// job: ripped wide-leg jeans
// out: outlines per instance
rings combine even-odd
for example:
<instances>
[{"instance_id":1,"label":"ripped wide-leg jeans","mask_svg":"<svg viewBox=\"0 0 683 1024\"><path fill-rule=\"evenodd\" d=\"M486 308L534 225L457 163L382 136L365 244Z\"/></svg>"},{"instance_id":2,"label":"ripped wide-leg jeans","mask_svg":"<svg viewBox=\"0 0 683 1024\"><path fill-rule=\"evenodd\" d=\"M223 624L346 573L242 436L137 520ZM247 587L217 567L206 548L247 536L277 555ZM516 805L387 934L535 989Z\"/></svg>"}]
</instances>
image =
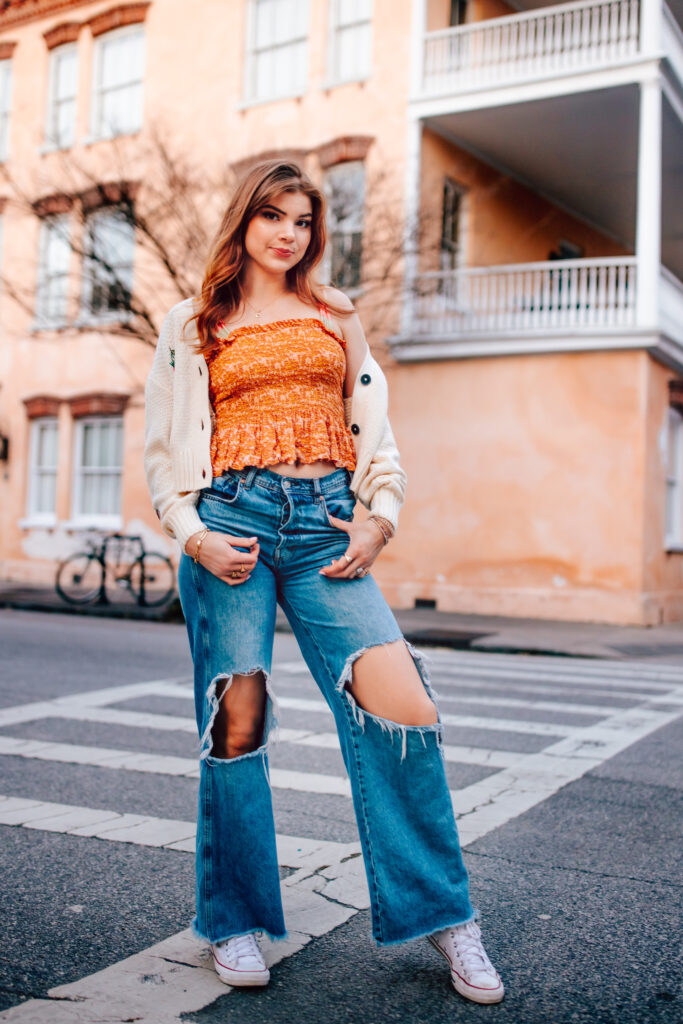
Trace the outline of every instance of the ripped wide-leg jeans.
<instances>
[{"instance_id":1,"label":"ripped wide-leg jeans","mask_svg":"<svg viewBox=\"0 0 683 1024\"><path fill-rule=\"evenodd\" d=\"M263 931L273 938L285 938L267 752L268 734L276 722L276 701L270 679L276 608L279 602L294 632L306 662L334 716L351 788L370 893L374 939L381 945L395 944L474 918L443 762L441 725L403 726L362 711L349 691L354 661L368 648L402 639L400 629L372 577L331 581L318 572L348 548L348 534L330 524L329 515L351 521L355 502L345 469L316 480L304 480L249 468L213 479L211 488L202 492L197 510L204 524L212 530L243 538L258 537L260 556L248 582L231 587L185 555L179 568L179 589L194 661L196 715L200 738L200 777L196 857L197 875L195 933L213 943L247 932ZM217 687L228 689L233 675L259 672L266 678L266 713L262 745L252 753L226 760L212 756L212 725L218 709ZM411 651L427 692L430 688L419 656Z\"/></svg>"}]
</instances>

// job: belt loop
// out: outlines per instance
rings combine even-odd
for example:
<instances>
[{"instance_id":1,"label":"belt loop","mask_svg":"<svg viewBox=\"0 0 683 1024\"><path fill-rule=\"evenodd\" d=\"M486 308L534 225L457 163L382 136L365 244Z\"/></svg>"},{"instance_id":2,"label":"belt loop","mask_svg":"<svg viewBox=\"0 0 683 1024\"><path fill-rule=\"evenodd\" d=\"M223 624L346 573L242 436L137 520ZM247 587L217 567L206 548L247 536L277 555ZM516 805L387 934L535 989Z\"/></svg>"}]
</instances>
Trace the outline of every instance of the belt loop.
<instances>
[{"instance_id":1,"label":"belt loop","mask_svg":"<svg viewBox=\"0 0 683 1024\"><path fill-rule=\"evenodd\" d=\"M248 471L244 479L244 483L245 487L250 488L258 471L258 467L249 467Z\"/></svg>"},{"instance_id":2,"label":"belt loop","mask_svg":"<svg viewBox=\"0 0 683 1024\"><path fill-rule=\"evenodd\" d=\"M314 492L316 499L320 498L322 495L322 490L319 478L313 478L312 483L313 481Z\"/></svg>"}]
</instances>

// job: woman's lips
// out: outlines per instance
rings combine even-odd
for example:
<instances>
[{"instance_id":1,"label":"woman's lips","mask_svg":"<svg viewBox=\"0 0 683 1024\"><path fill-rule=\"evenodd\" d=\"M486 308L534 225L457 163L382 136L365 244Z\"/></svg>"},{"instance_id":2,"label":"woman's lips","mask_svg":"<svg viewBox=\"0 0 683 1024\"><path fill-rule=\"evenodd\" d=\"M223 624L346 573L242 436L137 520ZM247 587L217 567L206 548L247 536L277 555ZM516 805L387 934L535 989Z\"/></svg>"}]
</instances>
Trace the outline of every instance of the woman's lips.
<instances>
[{"instance_id":1,"label":"woman's lips","mask_svg":"<svg viewBox=\"0 0 683 1024\"><path fill-rule=\"evenodd\" d=\"M292 255L293 251L288 249L284 249L278 248L273 247L272 251L277 255L284 258Z\"/></svg>"}]
</instances>

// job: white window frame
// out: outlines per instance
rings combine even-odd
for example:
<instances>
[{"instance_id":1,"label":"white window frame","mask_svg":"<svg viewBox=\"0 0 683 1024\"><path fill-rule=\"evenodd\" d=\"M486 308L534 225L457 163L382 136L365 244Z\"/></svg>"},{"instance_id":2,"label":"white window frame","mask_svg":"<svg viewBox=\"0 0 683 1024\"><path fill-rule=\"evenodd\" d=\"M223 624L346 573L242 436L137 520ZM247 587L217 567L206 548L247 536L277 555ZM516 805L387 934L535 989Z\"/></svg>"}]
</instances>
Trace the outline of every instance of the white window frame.
<instances>
[{"instance_id":1,"label":"white window frame","mask_svg":"<svg viewBox=\"0 0 683 1024\"><path fill-rule=\"evenodd\" d=\"M30 421L29 459L27 497L27 517L21 525L44 526L54 526L57 520L56 511L56 494L58 466L59 421L56 416L36 417ZM45 428L53 429L56 436L57 457L54 466L43 466L38 463L38 458L40 447L40 434ZM39 489L39 477L49 475L54 477L54 505L52 511L38 510L36 506Z\"/></svg>"},{"instance_id":2,"label":"white window frame","mask_svg":"<svg viewBox=\"0 0 683 1024\"><path fill-rule=\"evenodd\" d=\"M57 328L65 326L67 320L69 296L68 291L71 256L70 227L70 214L66 213L43 218L40 225L37 284L35 311L35 328ZM61 298L58 312L49 311L47 299L55 281L60 281ZM50 263L56 253L58 257L57 262Z\"/></svg>"},{"instance_id":3,"label":"white window frame","mask_svg":"<svg viewBox=\"0 0 683 1024\"><path fill-rule=\"evenodd\" d=\"M351 20L343 18L343 7L346 0L328 0L329 10L329 30L327 87L351 82L364 81L370 77L372 70L372 55L373 39L372 28L374 9L374 0L355 0L356 4L367 3L368 13L364 16ZM341 40L344 34L356 34L367 31L366 50L367 66L360 65L346 74L340 66L341 58Z\"/></svg>"},{"instance_id":4,"label":"white window frame","mask_svg":"<svg viewBox=\"0 0 683 1024\"><path fill-rule=\"evenodd\" d=\"M76 130L78 79L78 48L76 43L66 43L51 50L49 57L48 86L45 127L45 149L62 149L69 148L75 142ZM60 63L65 59L75 60L75 69L73 94L59 95L58 90ZM66 133L63 137L59 137L60 109L64 104L72 104L73 110Z\"/></svg>"},{"instance_id":5,"label":"white window frame","mask_svg":"<svg viewBox=\"0 0 683 1024\"><path fill-rule=\"evenodd\" d=\"M465 265L467 212L467 204L468 192L466 188L449 176L445 176L442 196L441 219L441 232L439 246L440 269L444 271L461 269ZM457 236L454 249L444 245L444 229L446 192L450 189L458 197Z\"/></svg>"},{"instance_id":6,"label":"white window frame","mask_svg":"<svg viewBox=\"0 0 683 1024\"><path fill-rule=\"evenodd\" d=\"M469 211L469 191L456 180L447 175L444 179L440 214L441 220L441 231L439 241L439 270L445 272L461 270L466 266L468 217ZM467 312L468 296L467 281L458 276L446 283L443 279L439 279L438 289L441 294L439 300L445 309L452 312ZM457 219L457 236L454 249L444 245L444 229L446 193L449 188L459 199Z\"/></svg>"},{"instance_id":7,"label":"white window frame","mask_svg":"<svg viewBox=\"0 0 683 1024\"><path fill-rule=\"evenodd\" d=\"M326 170L323 189L327 199L327 226L328 240L322 264L323 279L342 289L352 297L358 296L362 289L363 258L366 194L366 169L363 160L353 160L334 165ZM359 273L359 281L353 284L333 276L332 256L334 243L333 238L336 233L350 237L360 234ZM352 211L344 219L351 222L344 231L344 222L336 220L332 202L334 189L333 182L335 176L351 175L361 171L363 175L362 189L350 188L347 194L361 198L357 210Z\"/></svg>"},{"instance_id":8,"label":"white window frame","mask_svg":"<svg viewBox=\"0 0 683 1024\"><path fill-rule=\"evenodd\" d=\"M4 162L8 159L9 151L9 135L12 99L12 58L0 60L0 162Z\"/></svg>"},{"instance_id":9,"label":"white window frame","mask_svg":"<svg viewBox=\"0 0 683 1024\"><path fill-rule=\"evenodd\" d=\"M308 77L310 14L309 0L248 0L247 23L242 106L246 106L302 96L306 92ZM257 31L258 11L259 4L266 3L276 4L289 2L301 8L301 23L305 30L282 41L278 41L269 46L260 45ZM270 51L282 50L288 48L301 48L300 63L302 68L301 79L293 82L278 90L277 85L270 91L259 93L256 77L259 58Z\"/></svg>"},{"instance_id":10,"label":"white window frame","mask_svg":"<svg viewBox=\"0 0 683 1024\"><path fill-rule=\"evenodd\" d=\"M122 433L124 428L123 416L120 414L108 416L86 416L75 420L73 462L72 503L72 516L68 525L75 528L89 528L105 530L117 530L121 528L122 522L121 508L122 504L123 462L119 466L83 467L83 448L85 428L90 425L107 426L119 425ZM119 510L102 513L84 512L82 508L84 476L88 473L101 476L118 474L120 481L119 487L120 505ZM120 450L123 454L123 436Z\"/></svg>"},{"instance_id":11,"label":"white window frame","mask_svg":"<svg viewBox=\"0 0 683 1024\"><path fill-rule=\"evenodd\" d=\"M84 323L121 323L130 317L130 309L123 306L114 309L96 310L92 309L93 293L96 285L105 281L107 272L104 266L89 256L91 239L95 239L98 225L107 220L119 220L124 228L122 235L127 234L126 243L129 247L128 258L124 261L112 261L111 265L114 273L114 280L126 287L131 295L133 290L135 251L135 226L121 214L122 206L113 205L96 209L85 218L84 231L84 247L80 321Z\"/></svg>"},{"instance_id":12,"label":"white window frame","mask_svg":"<svg viewBox=\"0 0 683 1024\"><path fill-rule=\"evenodd\" d=\"M146 60L146 42L145 27L142 22L101 34L95 39L91 91L91 113L90 126L91 138L95 140L113 138L118 136L135 134L140 131L143 125L144 107L144 84ZM136 112L137 116L135 121L127 124L119 131L116 126L103 124L103 114L104 96L113 89L105 90L101 82L104 67L103 52L109 42L142 36L142 54L138 77L132 79L128 82L117 85L116 89L130 88L139 85L139 108Z\"/></svg>"},{"instance_id":13,"label":"white window frame","mask_svg":"<svg viewBox=\"0 0 683 1024\"><path fill-rule=\"evenodd\" d=\"M683 415L673 408L669 408L667 420L665 507L665 547L669 550L683 551Z\"/></svg>"}]
</instances>

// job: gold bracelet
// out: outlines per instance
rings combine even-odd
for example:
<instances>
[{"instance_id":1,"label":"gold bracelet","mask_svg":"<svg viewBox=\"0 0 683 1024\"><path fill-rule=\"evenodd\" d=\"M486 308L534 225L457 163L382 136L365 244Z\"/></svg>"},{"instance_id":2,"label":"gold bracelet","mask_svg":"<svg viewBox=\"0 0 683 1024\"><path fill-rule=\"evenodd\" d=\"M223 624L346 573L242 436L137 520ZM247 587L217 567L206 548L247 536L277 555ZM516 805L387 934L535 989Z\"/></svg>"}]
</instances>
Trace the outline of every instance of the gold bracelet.
<instances>
[{"instance_id":1,"label":"gold bracelet","mask_svg":"<svg viewBox=\"0 0 683 1024\"><path fill-rule=\"evenodd\" d=\"M205 528L201 533L199 537L193 558L194 564L197 564L198 562L200 550L203 542L206 537L210 532L209 528Z\"/></svg>"},{"instance_id":2,"label":"gold bracelet","mask_svg":"<svg viewBox=\"0 0 683 1024\"><path fill-rule=\"evenodd\" d=\"M392 522L385 517L374 513L370 513L370 518L382 525L390 538L394 536L395 532L395 528Z\"/></svg>"},{"instance_id":3,"label":"gold bracelet","mask_svg":"<svg viewBox=\"0 0 683 1024\"><path fill-rule=\"evenodd\" d=\"M394 534L393 525L383 517L379 516L371 516L368 518L376 524L383 536L384 542L385 547Z\"/></svg>"}]
</instances>

